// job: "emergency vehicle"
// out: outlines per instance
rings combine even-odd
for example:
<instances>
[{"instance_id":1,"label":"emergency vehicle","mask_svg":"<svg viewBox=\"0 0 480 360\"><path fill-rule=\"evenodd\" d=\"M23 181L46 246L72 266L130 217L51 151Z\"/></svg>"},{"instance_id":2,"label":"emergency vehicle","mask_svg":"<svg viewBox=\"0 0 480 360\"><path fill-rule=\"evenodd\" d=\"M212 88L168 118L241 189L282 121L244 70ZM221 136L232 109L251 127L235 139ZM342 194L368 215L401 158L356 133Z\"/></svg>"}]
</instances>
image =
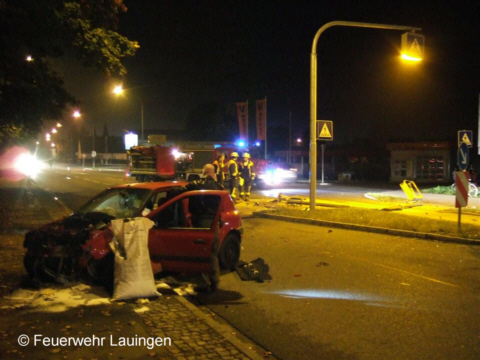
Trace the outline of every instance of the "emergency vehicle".
<instances>
[{"instance_id":1,"label":"emergency vehicle","mask_svg":"<svg viewBox=\"0 0 480 360\"><path fill-rule=\"evenodd\" d=\"M132 147L127 153L129 160L128 174L140 182L152 181L175 180L183 180L192 181L200 178L205 164L212 163L217 158L218 154L223 153L227 159L234 149L227 144L219 144L196 142L184 142L171 145L137 146Z\"/></svg>"},{"instance_id":2,"label":"emergency vehicle","mask_svg":"<svg viewBox=\"0 0 480 360\"><path fill-rule=\"evenodd\" d=\"M238 152L241 160L243 153L247 152L251 154L256 175L254 186L258 188L264 188L282 185L288 182L295 182L297 178L296 169L285 169L279 165L258 157L254 149L250 151L244 148L240 148L234 143L179 142L169 145L135 146L126 152L129 159L128 175L134 177L139 182L174 180L181 180L192 181L200 178L205 164L212 163L221 154L225 154L225 166L228 161L232 152ZM228 182L228 170L224 167L224 179Z\"/></svg>"}]
</instances>

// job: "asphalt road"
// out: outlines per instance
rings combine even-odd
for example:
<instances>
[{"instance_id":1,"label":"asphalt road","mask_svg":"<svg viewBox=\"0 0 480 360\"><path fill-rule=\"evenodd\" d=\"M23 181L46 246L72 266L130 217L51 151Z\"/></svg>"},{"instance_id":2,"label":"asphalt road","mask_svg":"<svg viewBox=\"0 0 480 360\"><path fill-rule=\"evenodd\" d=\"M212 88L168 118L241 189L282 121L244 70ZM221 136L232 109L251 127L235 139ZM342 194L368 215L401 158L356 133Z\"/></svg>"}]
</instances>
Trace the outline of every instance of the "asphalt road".
<instances>
[{"instance_id":1,"label":"asphalt road","mask_svg":"<svg viewBox=\"0 0 480 360\"><path fill-rule=\"evenodd\" d=\"M480 287L478 283L478 271L480 267L480 247L457 245L295 224L262 219L244 219L245 235L242 258L250 261L262 256L269 265L273 280L265 283L242 282L236 273L223 274L218 294L200 298L207 306L279 358L285 359L480 359ZM92 196L109 186L124 182L123 173L97 172L74 169L54 168L36 180L40 186L54 193L70 208L75 209ZM348 191L348 186L344 196L361 197L361 191Z\"/></svg>"},{"instance_id":2,"label":"asphalt road","mask_svg":"<svg viewBox=\"0 0 480 360\"><path fill-rule=\"evenodd\" d=\"M116 185L124 183L134 182L135 180L129 177L124 177L124 173L120 171L102 171L98 168L94 170L77 167L68 167L59 165L52 169L48 169L39 175L35 180L40 186L56 195L70 208L74 210L81 206L86 201L96 194L110 186ZM364 197L364 193L377 191L380 189L375 187L363 188L354 187L347 185L325 186L318 185L317 194L318 199L326 199L333 200L369 202L369 200ZM289 196L294 195L308 196L309 192L308 183L291 184L287 187L263 190L254 190L253 193L263 196L278 198L279 193ZM387 189L392 188L392 184L387 186ZM385 190L385 184L382 189Z\"/></svg>"},{"instance_id":3,"label":"asphalt road","mask_svg":"<svg viewBox=\"0 0 480 360\"><path fill-rule=\"evenodd\" d=\"M129 182L134 182L134 178L124 177L124 172L116 171L106 171L86 169L75 167L56 166L52 169L49 169L39 174L35 180L39 186L55 195L67 206L72 210L76 210L88 200L108 187Z\"/></svg>"},{"instance_id":4,"label":"asphalt road","mask_svg":"<svg viewBox=\"0 0 480 360\"><path fill-rule=\"evenodd\" d=\"M480 287L478 283L478 271L480 267L480 249L476 247L443 243L341 230L252 218L244 221L245 231L242 258L248 261L261 257L269 264L272 281L262 283L242 281L235 272L222 276L219 293L199 298L201 302L281 359L475 359L480 357Z\"/></svg>"}]
</instances>

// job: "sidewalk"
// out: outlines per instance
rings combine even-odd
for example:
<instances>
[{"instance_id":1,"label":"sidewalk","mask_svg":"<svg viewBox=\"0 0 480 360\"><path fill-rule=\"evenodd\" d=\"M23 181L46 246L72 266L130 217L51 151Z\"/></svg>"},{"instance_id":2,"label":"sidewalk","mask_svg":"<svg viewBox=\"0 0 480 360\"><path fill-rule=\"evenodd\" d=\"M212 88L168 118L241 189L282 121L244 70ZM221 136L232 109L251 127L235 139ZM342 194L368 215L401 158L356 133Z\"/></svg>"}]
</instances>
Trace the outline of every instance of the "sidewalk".
<instances>
[{"instance_id":1,"label":"sidewalk","mask_svg":"<svg viewBox=\"0 0 480 360\"><path fill-rule=\"evenodd\" d=\"M2 319L0 326L0 359L28 358L33 359L62 359L149 358L169 360L178 359L239 359L243 360L273 358L268 352L240 334L228 324L223 322L206 308L195 306L184 297L186 293L170 287L165 283L157 282L158 290L163 295L156 298L122 302L111 302L103 288L80 284L66 286L54 285L36 290L29 281L23 268L23 236L25 232L60 216L68 214L69 210L48 193L36 187L33 182L27 180L13 183L0 179L0 193L2 200L0 230L0 252L2 259L0 266L0 315ZM103 346L46 346L33 343L34 335L52 338L67 337L71 338L90 337L104 338ZM171 344L150 348L144 345L124 347L117 345L122 336L128 339L153 338L171 339ZM23 347L19 345L19 336L25 335L30 339L30 345Z\"/></svg>"}]
</instances>

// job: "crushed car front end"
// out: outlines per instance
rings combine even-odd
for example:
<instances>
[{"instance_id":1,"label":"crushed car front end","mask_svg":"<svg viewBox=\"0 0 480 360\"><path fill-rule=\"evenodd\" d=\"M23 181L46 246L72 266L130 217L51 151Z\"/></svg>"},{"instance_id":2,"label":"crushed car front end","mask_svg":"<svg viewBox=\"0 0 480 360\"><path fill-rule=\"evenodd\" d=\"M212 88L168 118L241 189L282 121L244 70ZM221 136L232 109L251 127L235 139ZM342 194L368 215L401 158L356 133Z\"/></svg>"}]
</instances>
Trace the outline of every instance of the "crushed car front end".
<instances>
[{"instance_id":1,"label":"crushed car front end","mask_svg":"<svg viewBox=\"0 0 480 360\"><path fill-rule=\"evenodd\" d=\"M26 253L24 259L24 266L29 275L39 281L53 280L63 283L74 281L83 275L88 268L90 262L94 260L99 261L108 254L108 243L111 239L111 233L107 225L111 217L100 216L96 214L92 216L83 216L75 214L64 219L50 223L38 229L30 231L25 235L24 246Z\"/></svg>"}]
</instances>

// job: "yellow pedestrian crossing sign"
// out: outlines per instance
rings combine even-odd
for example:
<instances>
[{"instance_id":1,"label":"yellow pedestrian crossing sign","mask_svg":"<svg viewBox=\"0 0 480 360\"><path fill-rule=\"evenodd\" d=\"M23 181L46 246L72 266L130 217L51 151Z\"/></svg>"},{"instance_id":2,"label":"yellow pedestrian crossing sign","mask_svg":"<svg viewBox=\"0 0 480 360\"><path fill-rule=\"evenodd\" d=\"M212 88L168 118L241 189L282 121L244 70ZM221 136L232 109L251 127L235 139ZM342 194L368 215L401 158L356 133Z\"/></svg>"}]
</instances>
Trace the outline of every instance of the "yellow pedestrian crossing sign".
<instances>
[{"instance_id":1,"label":"yellow pedestrian crossing sign","mask_svg":"<svg viewBox=\"0 0 480 360\"><path fill-rule=\"evenodd\" d=\"M318 139L320 140L324 140L329 141L333 140L333 121L323 120L317 120L317 129Z\"/></svg>"},{"instance_id":2,"label":"yellow pedestrian crossing sign","mask_svg":"<svg viewBox=\"0 0 480 360\"><path fill-rule=\"evenodd\" d=\"M473 146L473 131L471 130L459 130L458 133L458 148L463 143L465 143L469 149L470 148Z\"/></svg>"}]
</instances>

